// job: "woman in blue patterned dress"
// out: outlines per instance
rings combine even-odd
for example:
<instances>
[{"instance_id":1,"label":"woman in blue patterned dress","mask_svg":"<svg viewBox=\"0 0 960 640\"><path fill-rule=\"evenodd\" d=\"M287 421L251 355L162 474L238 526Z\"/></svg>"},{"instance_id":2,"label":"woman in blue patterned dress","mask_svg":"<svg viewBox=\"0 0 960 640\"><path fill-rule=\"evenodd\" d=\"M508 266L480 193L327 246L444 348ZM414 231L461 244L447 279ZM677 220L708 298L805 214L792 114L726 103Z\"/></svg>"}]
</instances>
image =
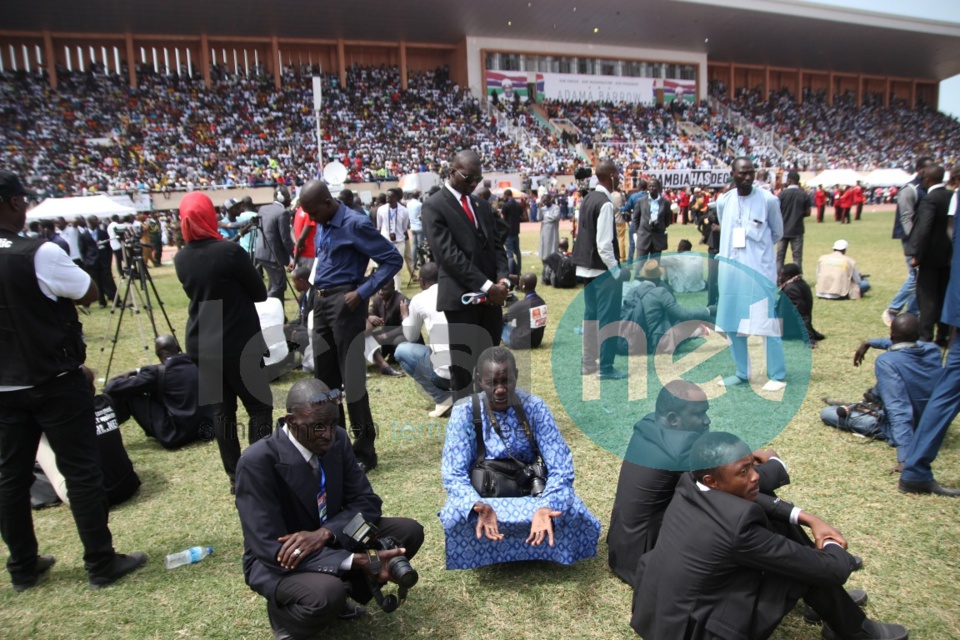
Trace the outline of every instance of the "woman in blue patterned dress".
<instances>
[{"instance_id":1,"label":"woman in blue patterned dress","mask_svg":"<svg viewBox=\"0 0 960 640\"><path fill-rule=\"evenodd\" d=\"M536 454L522 421L524 415L547 472L545 487L538 497L482 498L471 482L471 472L477 461L478 450L472 398L466 398L454 407L447 429L441 468L447 501L439 515L445 530L447 569L466 569L497 563L527 560L546 560L566 564L595 556L601 525L573 491L574 473L572 456L549 409L540 398L516 389L517 367L512 353L500 346L483 351L478 361L476 379L484 392L478 394L486 459L515 459L527 465L536 461ZM523 408L518 416L518 404Z\"/></svg>"}]
</instances>

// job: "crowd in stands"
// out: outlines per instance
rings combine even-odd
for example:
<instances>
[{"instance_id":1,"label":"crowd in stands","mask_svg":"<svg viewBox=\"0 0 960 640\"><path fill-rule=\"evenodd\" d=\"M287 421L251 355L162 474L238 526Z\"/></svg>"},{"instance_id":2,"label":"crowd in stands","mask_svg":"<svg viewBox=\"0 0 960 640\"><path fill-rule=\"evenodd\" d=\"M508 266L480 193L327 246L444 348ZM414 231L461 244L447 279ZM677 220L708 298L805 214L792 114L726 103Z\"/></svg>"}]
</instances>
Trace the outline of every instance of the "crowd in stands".
<instances>
[{"instance_id":1,"label":"crowd in stands","mask_svg":"<svg viewBox=\"0 0 960 640\"><path fill-rule=\"evenodd\" d=\"M627 174L646 169L706 169L726 167L733 155L750 154L759 166L792 168L795 160L752 147L750 137L708 104L676 102L668 106L546 101L541 105L548 119L566 119L573 127L550 125L524 104L496 105L489 111L463 87L453 83L444 67L431 72L411 72L403 91L398 67L350 67L342 87L336 74L323 74L322 148L318 155L311 77L316 70L309 67L285 67L281 90L275 90L272 76L256 68L248 75L213 65L209 90L197 74L168 74L145 64L138 67L138 87L130 90L125 74L109 75L93 64L85 72L58 70L59 87L53 91L44 76L19 72L0 72L0 130L9 164L44 196L76 195L94 192L147 192L298 183L316 176L320 164L339 159L348 169L348 182L391 180L412 172L445 170L447 159L459 148L472 147L480 151L487 172L525 172L532 175L571 173L583 161L574 146L579 143L595 158L613 158ZM838 96L830 107L823 92L806 92L801 104L787 90L771 93L765 101L760 91L740 91L729 101L722 83L712 82L710 93L761 129L774 133L816 159L800 169L909 167L910 158L923 153L952 162L960 143L960 123L925 106L915 110L896 100L886 109L875 94L867 94L860 110L850 92ZM695 123L704 133L699 136L681 122Z\"/></svg>"},{"instance_id":2,"label":"crowd in stands","mask_svg":"<svg viewBox=\"0 0 960 640\"><path fill-rule=\"evenodd\" d=\"M864 171L896 167L910 171L913 160L920 154L940 158L949 164L955 162L960 144L960 122L924 104L912 110L904 100L892 99L889 107L884 107L882 96L872 93L863 94L863 107L858 108L855 94L847 92L835 96L833 107L828 104L826 92L804 89L802 103L787 89L770 93L765 100L761 90L738 90L733 100L727 101L725 89L718 83L711 83L711 93L758 127L772 132L816 157L816 165L807 169L851 168Z\"/></svg>"}]
</instances>

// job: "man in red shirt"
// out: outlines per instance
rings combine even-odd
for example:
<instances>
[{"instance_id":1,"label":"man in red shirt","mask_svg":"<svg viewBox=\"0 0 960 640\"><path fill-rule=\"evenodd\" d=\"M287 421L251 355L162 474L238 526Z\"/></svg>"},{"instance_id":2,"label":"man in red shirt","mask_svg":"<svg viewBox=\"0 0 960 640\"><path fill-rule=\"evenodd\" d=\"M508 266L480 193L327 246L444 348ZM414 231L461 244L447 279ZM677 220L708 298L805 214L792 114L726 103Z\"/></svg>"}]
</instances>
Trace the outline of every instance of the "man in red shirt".
<instances>
[{"instance_id":1,"label":"man in red shirt","mask_svg":"<svg viewBox=\"0 0 960 640\"><path fill-rule=\"evenodd\" d=\"M823 221L825 211L825 207L827 203L828 197L822 185L819 185L814 195L815 205L817 209L817 223L822 223Z\"/></svg>"},{"instance_id":2,"label":"man in red shirt","mask_svg":"<svg viewBox=\"0 0 960 640\"><path fill-rule=\"evenodd\" d=\"M293 230L296 240L296 244L293 257L294 267L305 266L312 269L315 256L315 243L316 223L303 211L302 207L298 207L294 216L293 223Z\"/></svg>"},{"instance_id":3,"label":"man in red shirt","mask_svg":"<svg viewBox=\"0 0 960 640\"><path fill-rule=\"evenodd\" d=\"M865 191L860 181L858 181L853 189L853 203L856 208L855 216L855 220L859 221L861 217L863 206L866 200Z\"/></svg>"},{"instance_id":4,"label":"man in red shirt","mask_svg":"<svg viewBox=\"0 0 960 640\"><path fill-rule=\"evenodd\" d=\"M680 208L683 224L687 224L691 221L690 210L691 201L689 189L688 187L684 187L679 193L677 199L677 203Z\"/></svg>"}]
</instances>

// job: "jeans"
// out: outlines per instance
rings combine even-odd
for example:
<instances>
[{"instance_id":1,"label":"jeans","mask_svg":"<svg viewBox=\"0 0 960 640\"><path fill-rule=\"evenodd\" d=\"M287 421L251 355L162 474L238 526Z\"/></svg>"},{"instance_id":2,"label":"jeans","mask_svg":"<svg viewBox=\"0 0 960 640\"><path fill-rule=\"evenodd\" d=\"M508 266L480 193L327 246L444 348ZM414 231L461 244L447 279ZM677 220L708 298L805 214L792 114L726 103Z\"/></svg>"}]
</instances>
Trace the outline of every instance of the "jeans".
<instances>
[{"instance_id":1,"label":"jeans","mask_svg":"<svg viewBox=\"0 0 960 640\"><path fill-rule=\"evenodd\" d=\"M628 228L628 233L629 237L628 252L627 258L628 262L633 260L636 246L636 228L635 223L631 221Z\"/></svg>"},{"instance_id":2,"label":"jeans","mask_svg":"<svg viewBox=\"0 0 960 640\"><path fill-rule=\"evenodd\" d=\"M910 259L908 256L906 260L908 272L907 278L891 302L888 306L888 310L898 313L905 307L907 312L916 315L920 314L916 296L916 289L917 269L910 266ZM906 242L902 240L902 245L906 247Z\"/></svg>"},{"instance_id":3,"label":"jeans","mask_svg":"<svg viewBox=\"0 0 960 640\"><path fill-rule=\"evenodd\" d=\"M931 465L936 458L950 424L960 411L960 331L951 342L944 368L936 384L918 425L906 457L901 480L911 482L928 482L934 480Z\"/></svg>"},{"instance_id":4,"label":"jeans","mask_svg":"<svg viewBox=\"0 0 960 640\"><path fill-rule=\"evenodd\" d=\"M429 394L436 404L440 404L451 399L450 386L450 381L437 375L431 359L432 351L428 346L417 343L408 343L397 345L394 356L403 370L409 375Z\"/></svg>"},{"instance_id":5,"label":"jeans","mask_svg":"<svg viewBox=\"0 0 960 640\"><path fill-rule=\"evenodd\" d=\"M422 240L422 231L415 231L411 230L412 246L412 257L414 268L420 267L420 257L418 250Z\"/></svg>"}]
</instances>

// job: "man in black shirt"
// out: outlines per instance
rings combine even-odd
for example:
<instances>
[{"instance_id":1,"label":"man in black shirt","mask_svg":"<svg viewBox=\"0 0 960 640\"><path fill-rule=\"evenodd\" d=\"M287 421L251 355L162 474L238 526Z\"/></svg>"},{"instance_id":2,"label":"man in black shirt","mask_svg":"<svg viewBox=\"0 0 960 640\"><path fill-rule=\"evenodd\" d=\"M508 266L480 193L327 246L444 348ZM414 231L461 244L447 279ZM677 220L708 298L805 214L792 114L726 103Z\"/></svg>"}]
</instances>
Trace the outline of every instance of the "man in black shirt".
<instances>
[{"instance_id":1,"label":"man in black shirt","mask_svg":"<svg viewBox=\"0 0 960 640\"><path fill-rule=\"evenodd\" d=\"M813 204L808 193L800 187L800 177L798 172L790 171L787 175L787 185L779 195L780 205L783 222L783 236L779 242L777 253L777 272L779 273L784 264L787 247L788 243L791 248L793 261L802 270L804 223L804 218L809 215L811 208Z\"/></svg>"}]
</instances>

